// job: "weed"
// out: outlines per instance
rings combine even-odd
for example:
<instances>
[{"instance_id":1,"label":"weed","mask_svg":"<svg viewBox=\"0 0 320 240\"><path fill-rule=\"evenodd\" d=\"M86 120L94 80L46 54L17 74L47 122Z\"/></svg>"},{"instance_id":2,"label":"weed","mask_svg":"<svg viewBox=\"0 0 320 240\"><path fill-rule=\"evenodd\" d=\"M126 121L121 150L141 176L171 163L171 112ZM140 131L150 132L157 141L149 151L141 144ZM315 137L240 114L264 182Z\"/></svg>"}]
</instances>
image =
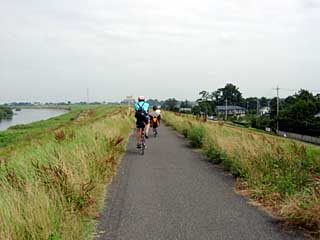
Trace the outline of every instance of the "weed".
<instances>
[{"instance_id":1,"label":"weed","mask_svg":"<svg viewBox=\"0 0 320 240\"><path fill-rule=\"evenodd\" d=\"M55 140L60 141L66 140L65 139L66 137L64 131L62 130L58 130L56 131L55 132Z\"/></svg>"},{"instance_id":2,"label":"weed","mask_svg":"<svg viewBox=\"0 0 320 240\"><path fill-rule=\"evenodd\" d=\"M201 148L203 146L203 142L205 135L205 130L203 126L201 125L193 125L191 129L190 130L187 135L191 143L192 147L199 148Z\"/></svg>"}]
</instances>

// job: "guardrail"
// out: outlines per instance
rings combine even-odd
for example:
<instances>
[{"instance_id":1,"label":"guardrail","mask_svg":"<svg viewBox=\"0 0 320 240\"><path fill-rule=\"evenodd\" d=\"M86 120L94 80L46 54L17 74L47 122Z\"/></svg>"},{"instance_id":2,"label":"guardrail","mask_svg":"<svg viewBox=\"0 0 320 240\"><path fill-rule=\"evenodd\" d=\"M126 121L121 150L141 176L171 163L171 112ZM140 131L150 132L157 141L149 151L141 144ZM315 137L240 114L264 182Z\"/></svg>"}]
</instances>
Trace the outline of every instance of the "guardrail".
<instances>
[{"instance_id":1,"label":"guardrail","mask_svg":"<svg viewBox=\"0 0 320 240\"><path fill-rule=\"evenodd\" d=\"M280 136L289 138L297 140L306 142L315 144L320 145L320 138L316 137L314 137L306 135L299 134L287 132L281 131L277 131L277 134Z\"/></svg>"}]
</instances>

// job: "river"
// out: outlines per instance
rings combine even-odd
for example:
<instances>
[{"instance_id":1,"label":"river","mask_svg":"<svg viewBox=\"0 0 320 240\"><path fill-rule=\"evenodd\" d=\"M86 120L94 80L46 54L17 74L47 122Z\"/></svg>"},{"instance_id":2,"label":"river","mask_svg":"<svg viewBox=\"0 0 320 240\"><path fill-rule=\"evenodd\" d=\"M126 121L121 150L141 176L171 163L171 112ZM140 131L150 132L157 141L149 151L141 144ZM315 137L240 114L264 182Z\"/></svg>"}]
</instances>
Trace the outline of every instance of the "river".
<instances>
[{"instance_id":1,"label":"river","mask_svg":"<svg viewBox=\"0 0 320 240\"><path fill-rule=\"evenodd\" d=\"M42 120L44 120L61 115L68 112L67 110L59 109L23 109L20 111L14 111L14 115L13 115L12 119L3 119L0 123L0 131L6 130L8 128L15 125L20 124L26 124Z\"/></svg>"}]
</instances>

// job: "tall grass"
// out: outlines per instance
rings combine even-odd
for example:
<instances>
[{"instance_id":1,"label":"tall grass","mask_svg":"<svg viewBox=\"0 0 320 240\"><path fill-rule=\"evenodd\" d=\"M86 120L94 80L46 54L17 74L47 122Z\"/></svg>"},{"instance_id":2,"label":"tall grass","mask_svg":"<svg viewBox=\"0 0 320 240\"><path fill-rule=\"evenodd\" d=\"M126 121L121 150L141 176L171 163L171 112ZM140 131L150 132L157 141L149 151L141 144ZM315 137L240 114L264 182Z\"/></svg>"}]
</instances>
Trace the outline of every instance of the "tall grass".
<instances>
[{"instance_id":1,"label":"tall grass","mask_svg":"<svg viewBox=\"0 0 320 240\"><path fill-rule=\"evenodd\" d=\"M97 216L100 204L103 198L105 186L111 179L115 172L120 156L124 150L126 140L131 128L132 121L122 109L113 109L110 113L110 109L102 109L84 113L78 122L73 121L43 135L20 148L8 147L6 156L2 158L0 169L0 239L46 239L50 240L67 239L91 239L94 228L94 218Z\"/></svg>"},{"instance_id":2,"label":"tall grass","mask_svg":"<svg viewBox=\"0 0 320 240\"><path fill-rule=\"evenodd\" d=\"M291 223L304 226L311 230L316 234L320 234L320 148L313 146L265 134L251 130L230 126L222 122L203 122L191 116L183 115L179 116L169 112L164 113L164 121L189 139L194 147L201 147L211 161L218 164L222 164L225 168L244 181L242 185L248 186L251 197L263 204L269 211ZM197 142L202 142L198 146L193 143L196 135Z\"/></svg>"}]
</instances>

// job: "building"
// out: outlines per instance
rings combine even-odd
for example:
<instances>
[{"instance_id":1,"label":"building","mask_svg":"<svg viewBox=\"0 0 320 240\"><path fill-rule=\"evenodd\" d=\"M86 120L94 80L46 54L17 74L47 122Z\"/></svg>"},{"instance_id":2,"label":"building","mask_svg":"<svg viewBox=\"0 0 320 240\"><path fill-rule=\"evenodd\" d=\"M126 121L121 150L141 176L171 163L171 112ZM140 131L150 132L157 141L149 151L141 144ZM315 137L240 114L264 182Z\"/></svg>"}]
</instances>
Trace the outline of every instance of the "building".
<instances>
[{"instance_id":1,"label":"building","mask_svg":"<svg viewBox=\"0 0 320 240\"><path fill-rule=\"evenodd\" d=\"M246 109L242 107L238 106L228 105L230 106L216 106L216 110L217 114L224 115L225 115L227 109L227 113L229 117L230 116L238 115L242 116L246 114Z\"/></svg>"},{"instance_id":2,"label":"building","mask_svg":"<svg viewBox=\"0 0 320 240\"><path fill-rule=\"evenodd\" d=\"M192 108L190 108L184 107L186 108L181 108L180 107L179 112L184 113L191 113L192 112Z\"/></svg>"},{"instance_id":3,"label":"building","mask_svg":"<svg viewBox=\"0 0 320 240\"><path fill-rule=\"evenodd\" d=\"M313 117L317 118L320 118L320 112Z\"/></svg>"},{"instance_id":4,"label":"building","mask_svg":"<svg viewBox=\"0 0 320 240\"><path fill-rule=\"evenodd\" d=\"M263 108L259 109L259 115L267 115L271 113L271 108L269 107L261 107Z\"/></svg>"}]
</instances>

